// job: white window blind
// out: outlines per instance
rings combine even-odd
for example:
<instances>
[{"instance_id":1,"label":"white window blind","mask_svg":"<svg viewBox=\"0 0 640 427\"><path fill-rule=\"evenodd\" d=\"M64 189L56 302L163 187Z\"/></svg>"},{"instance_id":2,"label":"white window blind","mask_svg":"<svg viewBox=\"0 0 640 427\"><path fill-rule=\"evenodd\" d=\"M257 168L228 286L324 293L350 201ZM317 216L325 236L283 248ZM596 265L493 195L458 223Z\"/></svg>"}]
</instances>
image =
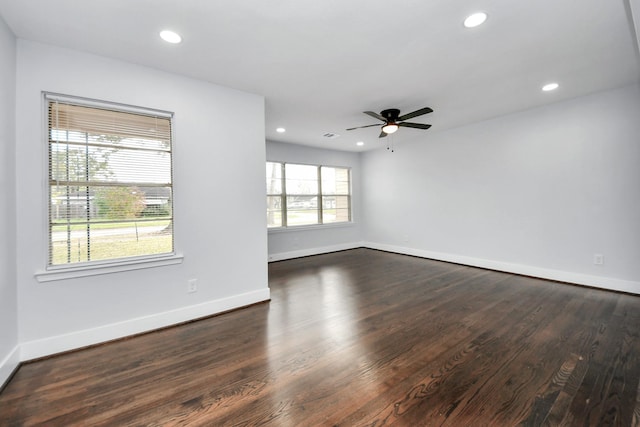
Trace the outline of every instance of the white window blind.
<instances>
[{"instance_id":1,"label":"white window blind","mask_svg":"<svg viewBox=\"0 0 640 427\"><path fill-rule=\"evenodd\" d=\"M267 162L266 172L267 192L267 223L269 228L273 228L346 222L351 222L351 193L350 168L273 162Z\"/></svg>"},{"instance_id":2,"label":"white window blind","mask_svg":"<svg viewBox=\"0 0 640 427\"><path fill-rule=\"evenodd\" d=\"M49 170L49 266L56 266L146 256L156 256L173 252L173 211L171 114L139 109L132 110L111 104L87 103L78 99L46 95L48 124Z\"/></svg>"}]
</instances>

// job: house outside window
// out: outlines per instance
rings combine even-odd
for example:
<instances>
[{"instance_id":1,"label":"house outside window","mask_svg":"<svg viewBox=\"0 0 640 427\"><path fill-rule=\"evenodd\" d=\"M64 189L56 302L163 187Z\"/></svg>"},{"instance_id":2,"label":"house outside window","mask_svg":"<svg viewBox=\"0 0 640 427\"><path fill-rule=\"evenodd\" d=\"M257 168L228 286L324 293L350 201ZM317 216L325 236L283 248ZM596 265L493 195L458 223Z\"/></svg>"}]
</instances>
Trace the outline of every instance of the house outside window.
<instances>
[{"instance_id":1,"label":"house outside window","mask_svg":"<svg viewBox=\"0 0 640 427\"><path fill-rule=\"evenodd\" d=\"M115 262L136 258L153 258L174 253L173 225L172 142L172 117L170 113L45 93L47 111L49 208L48 213L49 237L48 268L54 268L100 262Z\"/></svg>"},{"instance_id":2,"label":"house outside window","mask_svg":"<svg viewBox=\"0 0 640 427\"><path fill-rule=\"evenodd\" d=\"M350 168L275 162L267 162L266 167L267 199L267 223L269 228L277 228L351 222L351 193Z\"/></svg>"}]
</instances>

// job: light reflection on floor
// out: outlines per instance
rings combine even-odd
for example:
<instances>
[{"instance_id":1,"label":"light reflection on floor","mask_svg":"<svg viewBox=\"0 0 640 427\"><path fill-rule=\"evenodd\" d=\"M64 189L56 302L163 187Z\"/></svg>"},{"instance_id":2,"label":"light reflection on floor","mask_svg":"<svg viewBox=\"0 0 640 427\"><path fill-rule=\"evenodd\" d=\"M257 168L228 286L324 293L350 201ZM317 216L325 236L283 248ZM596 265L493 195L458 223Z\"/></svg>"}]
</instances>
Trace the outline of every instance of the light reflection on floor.
<instances>
[{"instance_id":1,"label":"light reflection on floor","mask_svg":"<svg viewBox=\"0 0 640 427\"><path fill-rule=\"evenodd\" d=\"M358 336L361 328L366 327L359 309L357 291L357 286L346 269L334 266L329 266L310 271L301 271L299 275L293 276L289 275L286 283L278 283L273 286L267 331L270 380L277 385L270 394L273 405L282 411L295 412L296 408L304 405L305 388L309 382L308 378L301 380L305 386L296 381L297 372L304 370L307 366L323 363L323 355L340 353L341 364L326 367L327 371L344 370L358 370L359 374L352 376L352 383L343 385L357 390L357 395L376 395L378 382L372 376L376 376L376 370L371 368L376 357ZM312 289L313 303L302 306L289 304L289 296L295 294L297 286L304 286L306 295ZM335 392L336 383L323 382L324 378L317 378L314 393L330 396ZM322 333L325 339L310 341L306 328L314 329L313 334ZM283 358L282 346L289 346L289 356ZM320 348L315 343L319 341L323 343ZM361 379L354 384L353 377Z\"/></svg>"}]
</instances>

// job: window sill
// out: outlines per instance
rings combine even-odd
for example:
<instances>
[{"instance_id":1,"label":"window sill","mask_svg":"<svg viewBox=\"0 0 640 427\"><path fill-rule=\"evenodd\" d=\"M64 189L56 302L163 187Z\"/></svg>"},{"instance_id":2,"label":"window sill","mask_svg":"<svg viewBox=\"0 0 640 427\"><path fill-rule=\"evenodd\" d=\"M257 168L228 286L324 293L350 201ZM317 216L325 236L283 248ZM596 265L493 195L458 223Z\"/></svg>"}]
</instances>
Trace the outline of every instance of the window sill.
<instances>
[{"instance_id":1,"label":"window sill","mask_svg":"<svg viewBox=\"0 0 640 427\"><path fill-rule=\"evenodd\" d=\"M47 282L63 280L114 273L135 270L165 266L178 264L182 263L184 256L182 255L173 254L162 258L156 257L157 258L136 259L114 263L96 264L73 267L66 267L36 272L33 276L40 282Z\"/></svg>"},{"instance_id":2,"label":"window sill","mask_svg":"<svg viewBox=\"0 0 640 427\"><path fill-rule=\"evenodd\" d=\"M321 230L326 229L337 228L352 227L356 225L352 220L351 222L335 223L324 224L302 225L298 226L280 227L268 228L268 233L281 233L303 231Z\"/></svg>"}]
</instances>

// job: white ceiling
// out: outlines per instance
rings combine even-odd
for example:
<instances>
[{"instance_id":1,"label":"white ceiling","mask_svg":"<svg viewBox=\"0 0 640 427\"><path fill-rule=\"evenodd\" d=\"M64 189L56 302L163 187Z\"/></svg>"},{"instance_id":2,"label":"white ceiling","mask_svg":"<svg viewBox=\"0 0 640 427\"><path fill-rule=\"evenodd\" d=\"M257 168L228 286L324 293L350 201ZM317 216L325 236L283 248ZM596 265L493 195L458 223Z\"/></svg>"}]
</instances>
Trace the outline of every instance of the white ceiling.
<instances>
[{"instance_id":1,"label":"white ceiling","mask_svg":"<svg viewBox=\"0 0 640 427\"><path fill-rule=\"evenodd\" d=\"M432 132L639 81L640 72L638 41L631 12L640 13L640 0L325 0L158 0L0 0L0 14L18 37L103 55L173 72L262 95L266 98L266 139L345 150L359 151L382 147L386 141L378 139L378 127L346 132L345 128L377 123L361 112L395 107L406 113L429 105L436 112L410 120L434 125L429 131L402 128L393 137L394 144L426 136ZM474 29L463 28L462 21L469 14L482 9L490 16L485 24ZM171 46L158 38L159 31L168 27L183 35L183 43ZM556 80L561 86L556 92L542 93L541 85ZM321 136L328 132L342 135L332 140ZM288 132L279 135L274 128L284 126ZM356 147L355 141L365 141L364 147Z\"/></svg>"}]
</instances>

